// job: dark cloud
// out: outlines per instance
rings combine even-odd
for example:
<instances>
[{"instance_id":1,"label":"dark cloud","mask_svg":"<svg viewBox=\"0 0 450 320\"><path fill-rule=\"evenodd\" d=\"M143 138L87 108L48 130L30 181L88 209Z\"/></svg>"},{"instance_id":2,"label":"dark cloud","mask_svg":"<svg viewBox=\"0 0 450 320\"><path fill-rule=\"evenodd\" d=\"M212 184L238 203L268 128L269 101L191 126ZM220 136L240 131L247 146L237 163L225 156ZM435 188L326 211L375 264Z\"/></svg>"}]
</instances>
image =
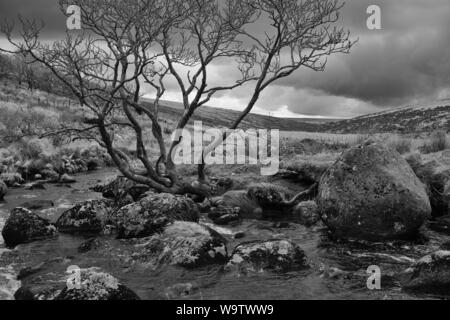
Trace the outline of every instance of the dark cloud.
<instances>
[{"instance_id":1,"label":"dark cloud","mask_svg":"<svg viewBox=\"0 0 450 320\"><path fill-rule=\"evenodd\" d=\"M350 55L332 57L325 73L300 72L280 84L298 89L308 88L322 91L323 96L336 96L356 99L381 107L406 104L416 101L440 98L439 94L450 88L450 21L448 17L450 13L450 1L436 0L423 1L415 0L406 0L386 1L355 0L348 1L343 14L343 21L355 37L359 37L359 43L355 46ZM366 26L367 15L365 10L369 4L378 4L382 11L382 31L369 31ZM304 108L291 105L291 110L300 111Z\"/></svg>"},{"instance_id":2,"label":"dark cloud","mask_svg":"<svg viewBox=\"0 0 450 320\"><path fill-rule=\"evenodd\" d=\"M257 107L263 110L274 110L287 106L290 111L303 114L319 114L329 116L351 116L365 113L392 106L402 105L423 100L432 100L450 95L450 0L347 0L342 13L341 24L350 29L354 38L359 38L359 42L349 55L339 55L330 58L326 72L315 73L305 69L271 87L262 97ZM0 18L10 18L20 14L43 19L46 23L46 37L55 37L65 31L65 21L56 0L0 0ZM369 31L366 25L367 15L366 10L369 5L380 5L382 12L382 31ZM218 64L213 67L215 72L211 77L212 81L232 81L235 72L228 65ZM231 94L221 96L221 99L244 106L248 97L249 87L244 87ZM175 97L176 83L169 83L169 88Z\"/></svg>"},{"instance_id":3,"label":"dark cloud","mask_svg":"<svg viewBox=\"0 0 450 320\"><path fill-rule=\"evenodd\" d=\"M65 17L60 10L58 0L0 0L0 19L16 19L18 15L20 15L25 18L32 18L42 20L45 24L45 29L43 35L45 37L55 37L62 34L65 30L66 26Z\"/></svg>"}]
</instances>

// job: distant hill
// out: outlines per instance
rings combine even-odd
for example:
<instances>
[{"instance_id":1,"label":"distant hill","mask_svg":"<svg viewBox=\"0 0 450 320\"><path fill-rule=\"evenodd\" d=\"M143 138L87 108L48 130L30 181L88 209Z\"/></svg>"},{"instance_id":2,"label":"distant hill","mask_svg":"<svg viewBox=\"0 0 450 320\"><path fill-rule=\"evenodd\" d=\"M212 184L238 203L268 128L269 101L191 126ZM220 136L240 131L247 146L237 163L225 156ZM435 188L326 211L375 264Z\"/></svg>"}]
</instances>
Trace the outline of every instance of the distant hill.
<instances>
[{"instance_id":1,"label":"distant hill","mask_svg":"<svg viewBox=\"0 0 450 320\"><path fill-rule=\"evenodd\" d=\"M450 130L450 99L432 102L428 104L404 107L392 109L382 112L367 115L347 120L329 123L325 124L322 129L329 132L344 133L372 133L395 132L405 133L424 132L428 132L436 130Z\"/></svg>"},{"instance_id":2,"label":"distant hill","mask_svg":"<svg viewBox=\"0 0 450 320\"><path fill-rule=\"evenodd\" d=\"M332 122L337 120L329 119L303 118L299 119L289 118L279 118L255 114L249 114L243 121L240 128L245 129L253 128L278 129L281 131L306 131L310 132L319 131L324 124ZM216 108L205 106L200 108L195 114L191 122L196 121L202 121L204 125L208 126L227 127L240 116L240 112L222 108ZM184 109L182 103L167 101L161 101L160 113L162 118L176 119L183 113ZM146 103L153 104L152 100L144 100Z\"/></svg>"},{"instance_id":3,"label":"distant hill","mask_svg":"<svg viewBox=\"0 0 450 320\"><path fill-rule=\"evenodd\" d=\"M437 130L450 130L450 99L438 101L425 105L409 106L398 108L345 120L305 118L298 119L286 118L279 118L254 114L249 114L244 120L240 128L244 129L253 128L257 128L278 129L284 131L324 132L337 133L375 133L396 132L403 133L426 132ZM239 112L227 109L208 107L206 106L199 109L194 116L192 121L202 121L205 125L210 126L226 127L239 116ZM183 113L183 105L180 103L167 101L161 101L161 118L176 119ZM146 102L152 104L151 99Z\"/></svg>"}]
</instances>

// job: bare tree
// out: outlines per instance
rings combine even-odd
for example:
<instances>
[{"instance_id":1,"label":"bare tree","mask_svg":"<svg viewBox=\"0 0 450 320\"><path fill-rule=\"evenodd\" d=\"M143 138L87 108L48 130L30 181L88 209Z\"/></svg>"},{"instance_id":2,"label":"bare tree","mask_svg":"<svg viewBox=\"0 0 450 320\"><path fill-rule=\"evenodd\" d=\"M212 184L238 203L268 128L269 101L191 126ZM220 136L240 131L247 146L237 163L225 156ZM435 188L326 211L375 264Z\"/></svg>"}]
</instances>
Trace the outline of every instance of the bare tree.
<instances>
[{"instance_id":1,"label":"bare tree","mask_svg":"<svg viewBox=\"0 0 450 320\"><path fill-rule=\"evenodd\" d=\"M336 0L185 0L59 0L63 13L68 5L77 5L81 8L83 31L78 33L68 32L65 39L49 45L38 42L42 26L35 21L22 20L21 41L16 41L13 35L13 24L4 24L2 30L15 47L38 63L48 68L71 92L80 102L84 119L83 127L63 128L57 133L72 132L96 140L106 149L121 172L129 179L149 186L162 192L207 195L207 190L187 182L177 172L173 156L181 140L176 139L167 148L163 136L159 116L160 101L166 91L167 78L175 78L183 100L184 111L174 129L183 129L198 109L210 101L215 95L246 85L252 88L247 106L229 128L235 130L254 107L263 91L277 80L287 77L302 67L318 71L324 71L327 56L337 53L348 53L353 44L347 31L333 26L339 19L339 12L343 5ZM139 170L116 145L114 132L119 129L133 130L136 140L136 153L141 165ZM210 86L211 65L226 59L241 75L231 83ZM150 154L145 141L143 123L150 123L152 134L159 146L159 155ZM141 102L145 86L150 86L155 94L153 107ZM199 167L199 180L206 183L203 162ZM204 150L202 159L215 149L213 145Z\"/></svg>"}]
</instances>

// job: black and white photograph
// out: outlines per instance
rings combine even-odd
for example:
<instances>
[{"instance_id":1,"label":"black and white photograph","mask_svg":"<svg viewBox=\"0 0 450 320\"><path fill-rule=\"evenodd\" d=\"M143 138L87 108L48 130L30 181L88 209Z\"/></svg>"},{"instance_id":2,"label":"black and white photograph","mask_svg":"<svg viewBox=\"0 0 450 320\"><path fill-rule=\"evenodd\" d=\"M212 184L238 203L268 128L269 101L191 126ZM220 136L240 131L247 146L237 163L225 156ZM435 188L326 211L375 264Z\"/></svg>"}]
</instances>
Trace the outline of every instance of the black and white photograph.
<instances>
[{"instance_id":1,"label":"black and white photograph","mask_svg":"<svg viewBox=\"0 0 450 320\"><path fill-rule=\"evenodd\" d=\"M0 300L144 300L161 313L181 319L230 318L272 316L288 311L278 304L284 300L300 307L304 301L450 300L450 0L0 0Z\"/></svg>"}]
</instances>

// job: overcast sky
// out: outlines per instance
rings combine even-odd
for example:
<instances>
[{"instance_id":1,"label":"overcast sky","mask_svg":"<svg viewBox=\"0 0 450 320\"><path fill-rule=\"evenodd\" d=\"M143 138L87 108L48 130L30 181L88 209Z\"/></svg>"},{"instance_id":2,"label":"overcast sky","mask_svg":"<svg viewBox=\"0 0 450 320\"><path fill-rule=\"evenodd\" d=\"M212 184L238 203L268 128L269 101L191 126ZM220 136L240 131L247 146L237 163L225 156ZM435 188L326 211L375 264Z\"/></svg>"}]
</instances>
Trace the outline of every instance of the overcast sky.
<instances>
[{"instance_id":1,"label":"overcast sky","mask_svg":"<svg viewBox=\"0 0 450 320\"><path fill-rule=\"evenodd\" d=\"M349 55L334 56L329 61L326 71L322 73L314 73L305 69L269 88L261 98L255 111L280 116L315 115L329 117L350 117L382 110L386 108L431 101L450 97L450 0L347 0L342 15L342 23L350 29L353 38L359 38L359 42ZM0 0L0 18L15 16L19 13L25 16L41 18L46 22L47 30L46 37L53 39L59 37L65 28L65 21L58 8L56 0ZM244 87L212 101L211 105L237 109L241 108L247 101L249 88ZM382 30L368 30L366 23L368 16L366 10L369 5L379 5L382 12ZM213 78L222 79L233 78L228 65L215 65ZM169 91L166 98L173 100L180 100L174 86L168 86L175 89ZM5 41L0 41L0 46L5 45Z\"/></svg>"}]
</instances>

